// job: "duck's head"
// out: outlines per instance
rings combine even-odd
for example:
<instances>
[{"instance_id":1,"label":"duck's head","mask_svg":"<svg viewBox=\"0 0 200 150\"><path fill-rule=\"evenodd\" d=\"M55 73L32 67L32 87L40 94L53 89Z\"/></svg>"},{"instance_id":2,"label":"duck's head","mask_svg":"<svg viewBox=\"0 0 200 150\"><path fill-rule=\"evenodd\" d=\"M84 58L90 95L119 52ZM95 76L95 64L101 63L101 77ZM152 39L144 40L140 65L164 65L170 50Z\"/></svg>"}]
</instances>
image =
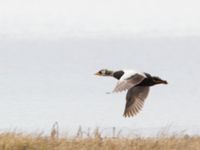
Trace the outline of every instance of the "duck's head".
<instances>
[{"instance_id":1,"label":"duck's head","mask_svg":"<svg viewBox=\"0 0 200 150\"><path fill-rule=\"evenodd\" d=\"M160 78L155 76L153 77L152 77L154 84L167 84L169 83L165 80L163 80Z\"/></svg>"},{"instance_id":2,"label":"duck's head","mask_svg":"<svg viewBox=\"0 0 200 150\"><path fill-rule=\"evenodd\" d=\"M96 73L95 74L95 75L100 76L112 76L113 75L113 71L107 69L103 69L101 70Z\"/></svg>"}]
</instances>

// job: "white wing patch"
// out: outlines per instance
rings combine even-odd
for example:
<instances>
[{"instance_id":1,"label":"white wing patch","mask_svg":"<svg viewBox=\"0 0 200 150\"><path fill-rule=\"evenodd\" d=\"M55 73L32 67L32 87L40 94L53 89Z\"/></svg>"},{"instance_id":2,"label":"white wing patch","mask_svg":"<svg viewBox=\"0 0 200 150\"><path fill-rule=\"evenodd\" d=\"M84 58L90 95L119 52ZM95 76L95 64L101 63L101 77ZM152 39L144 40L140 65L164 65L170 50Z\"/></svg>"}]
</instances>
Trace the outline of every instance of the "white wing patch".
<instances>
[{"instance_id":1,"label":"white wing patch","mask_svg":"<svg viewBox=\"0 0 200 150\"><path fill-rule=\"evenodd\" d=\"M113 91L114 92L119 92L127 90L135 86L141 82L146 76L142 73L134 71L126 71L125 73L118 82L116 86Z\"/></svg>"}]
</instances>

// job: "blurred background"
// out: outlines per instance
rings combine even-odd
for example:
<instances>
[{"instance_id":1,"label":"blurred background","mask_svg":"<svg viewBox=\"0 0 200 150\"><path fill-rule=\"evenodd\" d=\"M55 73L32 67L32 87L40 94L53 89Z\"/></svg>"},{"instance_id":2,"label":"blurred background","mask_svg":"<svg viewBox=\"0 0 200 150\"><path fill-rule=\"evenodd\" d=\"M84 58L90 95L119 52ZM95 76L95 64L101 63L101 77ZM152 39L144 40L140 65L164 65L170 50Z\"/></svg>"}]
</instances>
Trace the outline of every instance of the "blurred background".
<instances>
[{"instance_id":1,"label":"blurred background","mask_svg":"<svg viewBox=\"0 0 200 150\"><path fill-rule=\"evenodd\" d=\"M135 1L129 0L125 1L119 0L87 0L83 1L79 0L70 1L66 0L28 0L9 0L0 2L0 119L0 131L10 130L35 131L49 131L53 123L57 121L62 131L73 132L81 125L84 129L99 127L103 129L109 129L113 127L129 132L136 132L142 135L151 135L159 132L162 128L169 127L172 132L182 132L183 130L189 134L200 134L200 86L200 73L199 69L200 59L200 19L199 0L174 0L162 1L154 0L150 1L146 0ZM114 70L125 69L134 69L147 72L165 79L170 83L166 86L153 86L142 110L135 118L126 118L122 116L125 105L125 98L126 92L114 94L105 94L114 88L117 81L111 78L101 78L94 76L95 72L105 68Z\"/></svg>"}]
</instances>

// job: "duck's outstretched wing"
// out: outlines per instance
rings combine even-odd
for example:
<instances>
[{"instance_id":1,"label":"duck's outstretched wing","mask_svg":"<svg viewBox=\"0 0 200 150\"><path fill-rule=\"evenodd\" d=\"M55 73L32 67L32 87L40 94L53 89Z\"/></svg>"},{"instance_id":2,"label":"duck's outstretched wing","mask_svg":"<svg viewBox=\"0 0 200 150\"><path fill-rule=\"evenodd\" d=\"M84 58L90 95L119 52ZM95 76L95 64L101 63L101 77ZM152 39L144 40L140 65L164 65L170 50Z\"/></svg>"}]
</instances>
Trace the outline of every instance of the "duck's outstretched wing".
<instances>
[{"instance_id":1,"label":"duck's outstretched wing","mask_svg":"<svg viewBox=\"0 0 200 150\"><path fill-rule=\"evenodd\" d=\"M136 115L142 108L145 100L148 95L149 91L149 87L147 86L135 86L137 87L132 87L132 88L128 90L128 92L126 96L126 104L124 112L124 117L130 117Z\"/></svg>"},{"instance_id":2,"label":"duck's outstretched wing","mask_svg":"<svg viewBox=\"0 0 200 150\"><path fill-rule=\"evenodd\" d=\"M129 76L125 76L120 79L117 84L113 91L114 92L119 92L127 90L137 85L146 78L145 75L139 74L140 73L136 73Z\"/></svg>"}]
</instances>

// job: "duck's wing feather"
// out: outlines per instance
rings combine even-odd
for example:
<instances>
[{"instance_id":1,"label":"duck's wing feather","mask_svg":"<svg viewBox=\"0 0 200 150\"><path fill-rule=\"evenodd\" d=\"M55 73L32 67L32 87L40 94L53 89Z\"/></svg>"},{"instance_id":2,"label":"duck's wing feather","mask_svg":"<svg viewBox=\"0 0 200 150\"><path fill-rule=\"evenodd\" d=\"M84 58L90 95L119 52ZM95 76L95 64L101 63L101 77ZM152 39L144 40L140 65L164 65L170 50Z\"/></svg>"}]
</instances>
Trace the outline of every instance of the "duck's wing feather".
<instances>
[{"instance_id":1,"label":"duck's wing feather","mask_svg":"<svg viewBox=\"0 0 200 150\"><path fill-rule=\"evenodd\" d=\"M126 96L126 104L124 112L124 117L130 117L136 115L142 108L145 100L148 95L149 91L149 87L147 86L135 86L137 87L132 87L132 88L128 90L128 92Z\"/></svg>"},{"instance_id":2,"label":"duck's wing feather","mask_svg":"<svg viewBox=\"0 0 200 150\"><path fill-rule=\"evenodd\" d=\"M140 83L140 82L144 80L145 76L145 75L137 73L133 74L129 76L122 77L118 82L116 86L113 91L114 92L119 92L130 89L131 88L135 86Z\"/></svg>"}]
</instances>

